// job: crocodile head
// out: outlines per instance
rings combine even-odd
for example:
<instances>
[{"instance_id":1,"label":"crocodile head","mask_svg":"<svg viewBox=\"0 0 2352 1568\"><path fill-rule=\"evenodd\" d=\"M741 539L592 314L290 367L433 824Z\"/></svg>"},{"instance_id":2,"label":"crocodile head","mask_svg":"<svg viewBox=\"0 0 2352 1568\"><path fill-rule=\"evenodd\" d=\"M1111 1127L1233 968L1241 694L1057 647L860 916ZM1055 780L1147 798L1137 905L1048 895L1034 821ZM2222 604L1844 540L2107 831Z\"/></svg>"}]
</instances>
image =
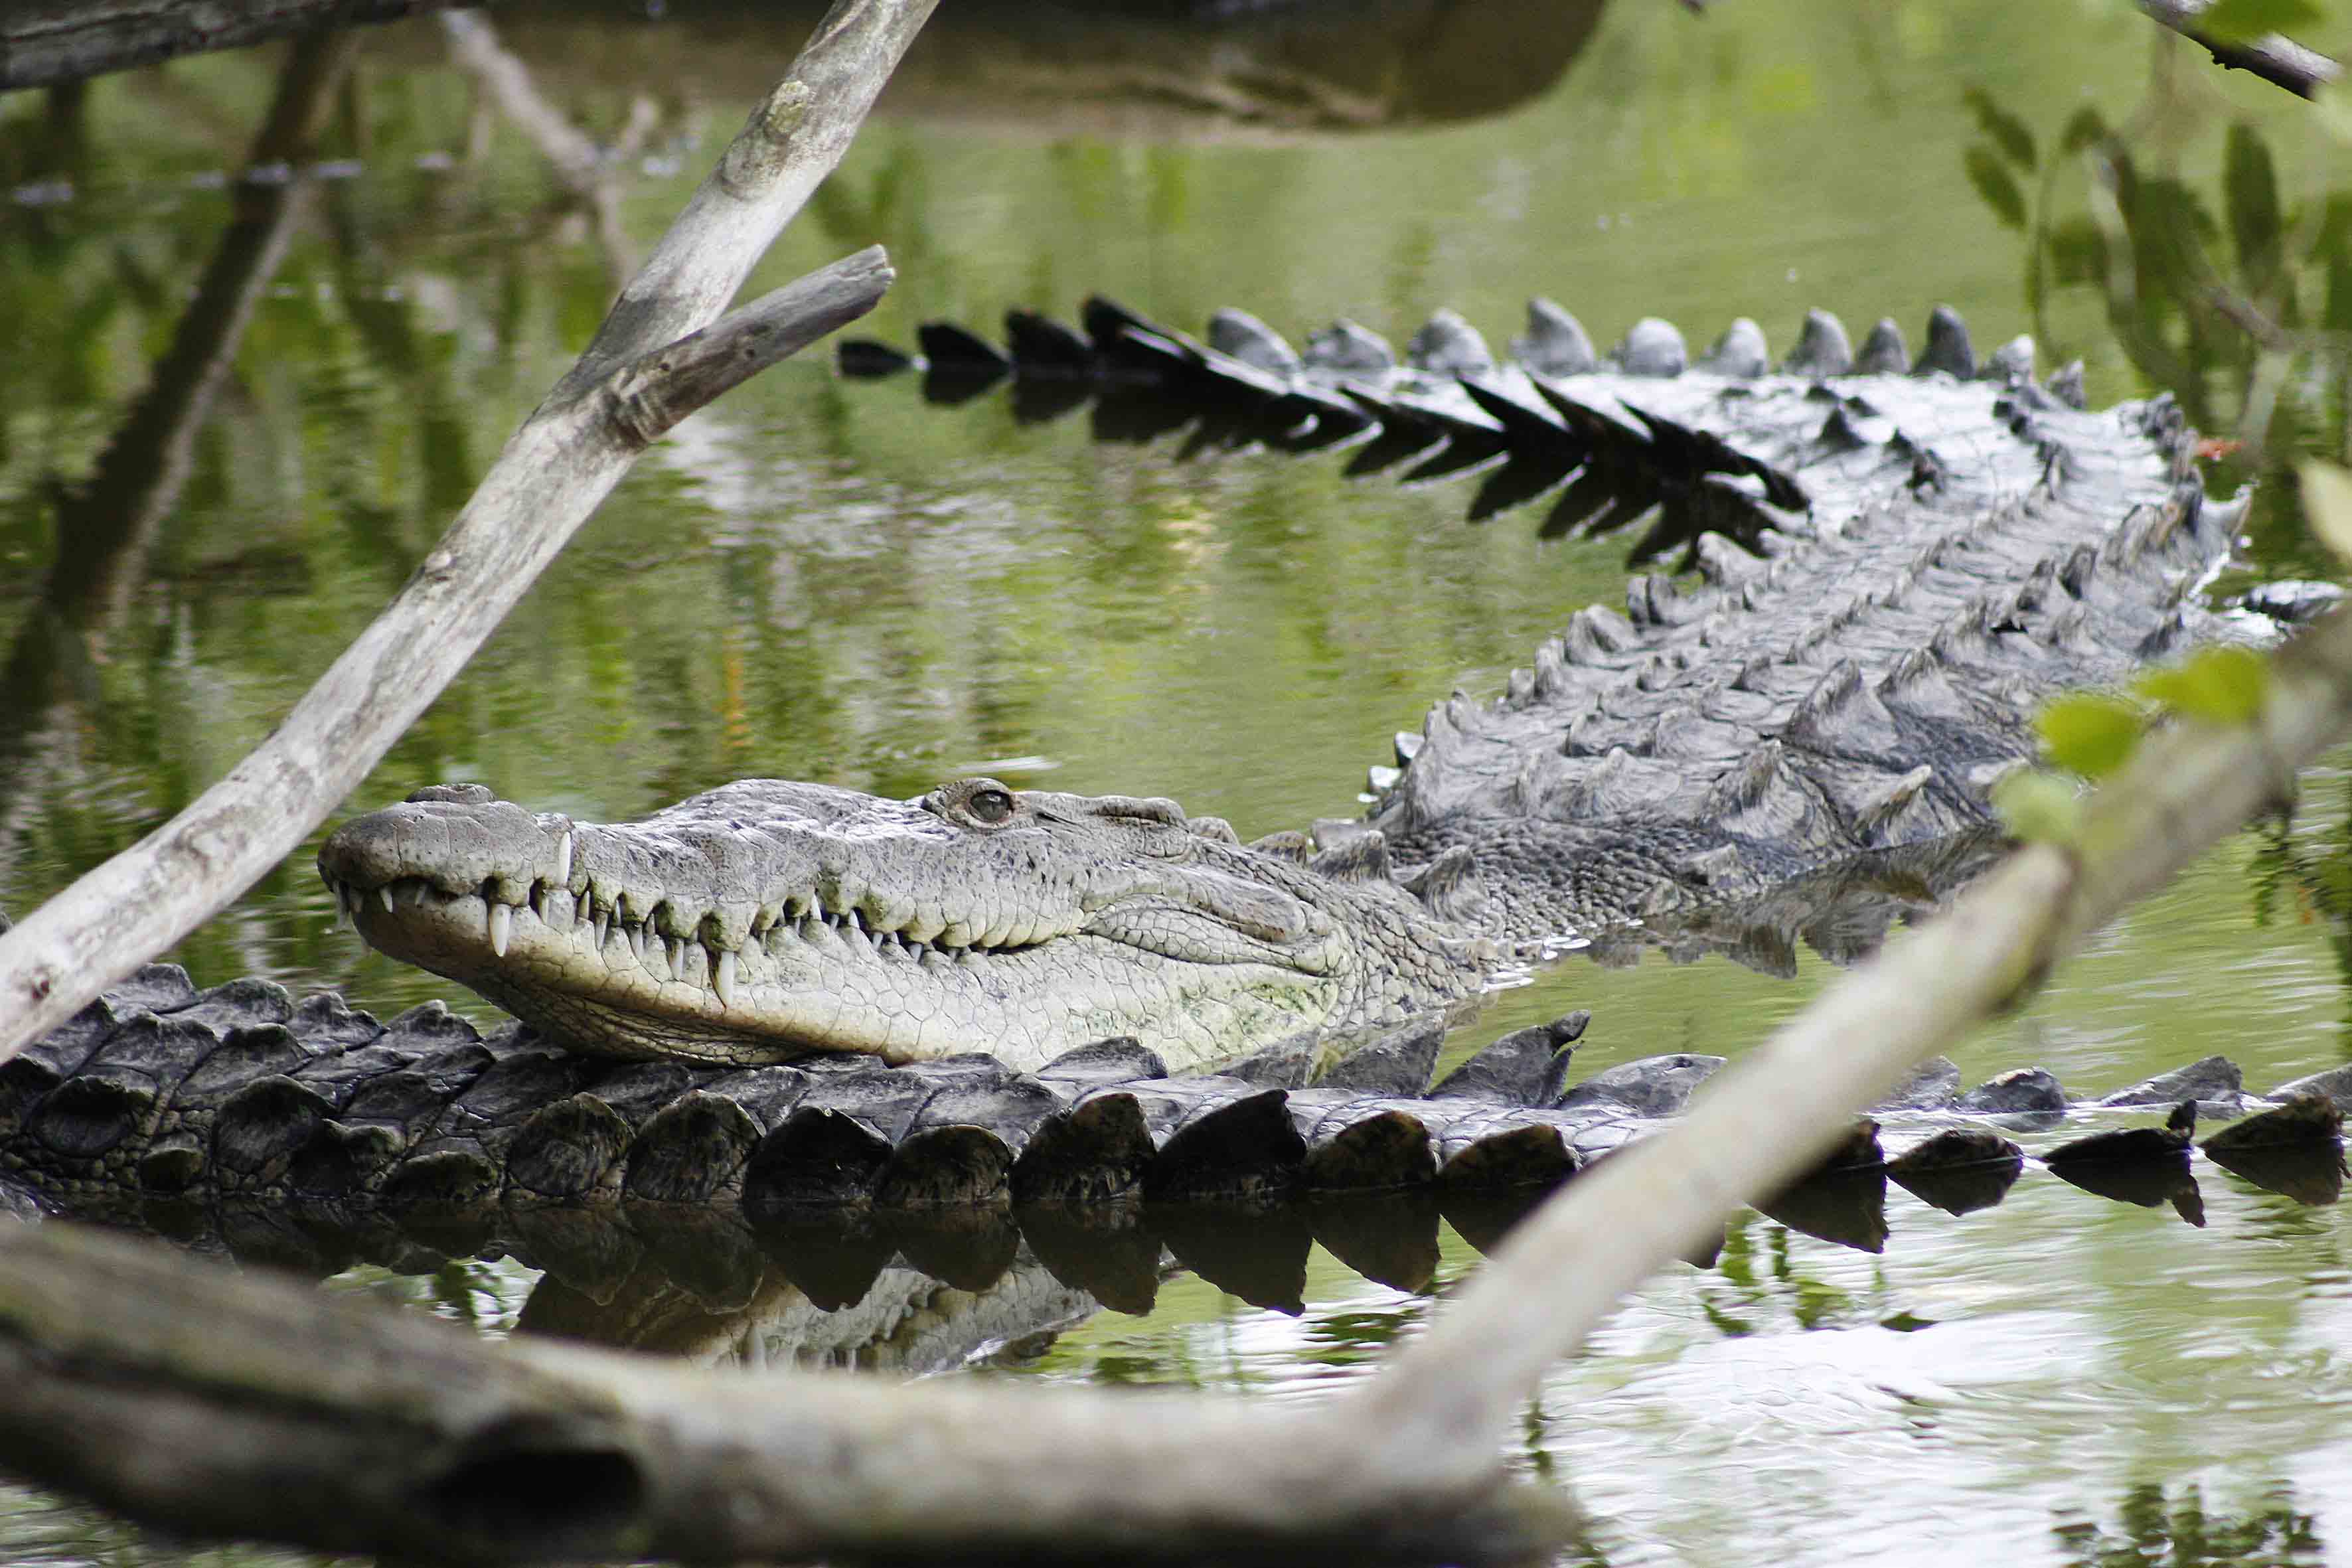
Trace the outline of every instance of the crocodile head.
<instances>
[{"instance_id":1,"label":"crocodile head","mask_svg":"<svg viewBox=\"0 0 2352 1568\"><path fill-rule=\"evenodd\" d=\"M1135 1035L1181 1070L1232 1059L1306 1030L1373 1026L1448 1005L1476 990L1493 951L1382 875L1326 876L1293 852L1243 847L1220 819L1190 819L1171 801L1024 791L976 777L904 803L818 784L739 781L628 825L594 826L529 812L477 785L437 786L341 826L321 847L320 869L365 940L385 952L458 981L551 1035L607 1054L758 1063L827 1049L909 1061L982 1050L1025 1068L1092 1039Z\"/></svg>"}]
</instances>

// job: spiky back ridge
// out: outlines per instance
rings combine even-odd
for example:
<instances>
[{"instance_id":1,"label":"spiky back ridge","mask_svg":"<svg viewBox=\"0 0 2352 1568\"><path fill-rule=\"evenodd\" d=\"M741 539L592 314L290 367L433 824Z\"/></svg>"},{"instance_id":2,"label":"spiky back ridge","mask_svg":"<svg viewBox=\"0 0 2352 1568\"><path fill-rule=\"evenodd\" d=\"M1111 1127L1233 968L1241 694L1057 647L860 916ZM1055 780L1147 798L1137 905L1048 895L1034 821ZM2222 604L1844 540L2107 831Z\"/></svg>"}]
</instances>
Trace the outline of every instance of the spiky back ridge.
<instances>
[{"instance_id":1,"label":"spiky back ridge","mask_svg":"<svg viewBox=\"0 0 2352 1568\"><path fill-rule=\"evenodd\" d=\"M1966 833L1987 821L1990 784L2031 749L2031 710L2052 689L2119 681L2139 665L2214 628L2188 592L2228 550L2231 529L2203 500L2180 416L2168 398L2085 414L2023 381L2006 388L1943 375L1735 378L1695 372L1631 386L1620 375L1575 376L1549 389L1565 400L1626 406L1660 433L1651 443L1663 480L1675 483L1680 431L1709 434L1772 471L1743 485L1717 471L1695 479L1777 514L1754 555L1720 533L1701 532L1689 555L1706 585L1686 593L1663 575L1633 578L1625 616L1601 605L1580 610L1489 703L1457 695L1432 709L1420 737L1401 737L1400 763L1369 817L1401 866L1466 846L1514 935L1637 920L1748 893L1812 866ZM1774 508L1765 490L1803 497L1802 510Z\"/></svg>"},{"instance_id":2,"label":"spiky back ridge","mask_svg":"<svg viewBox=\"0 0 2352 1568\"><path fill-rule=\"evenodd\" d=\"M1836 317L1814 310L1777 371L1761 329L1743 318L1696 356L1673 323L1645 317L1604 355L1570 311L1538 299L1504 360L1463 317L1440 310L1398 355L1379 335L1342 321L1296 349L1247 311L1217 311L1202 343L1097 297L1087 304L1085 336L1016 311L1008 353L936 323L923 337L932 396L950 403L1009 375L1020 417L1050 418L1097 398L1102 433L1126 439L1191 427L1184 449L1255 445L1294 454L1351 447L1350 476L1399 468L1408 480L1482 474L1471 517L1538 502L1546 538L1648 523L1636 561L1680 549L1706 586L1686 593L1666 575L1634 577L1626 613L1580 610L1491 703L1455 695L1397 745L1398 768L1374 767L1370 821L1318 823L1314 868L1349 881L1401 876L1447 918L1517 938L1647 921L1782 969L1792 931L1839 952L1864 945L1911 889L1931 898L1983 860L1990 782L2030 751L2029 711L2051 689L2110 681L2217 626L2185 594L2229 549L2231 522L2206 509L2181 418L2168 399L2084 413L2080 363L2037 382L2032 341L2020 337L1980 359L1958 314L1937 307L1916 360L1892 321L1879 321L1856 350ZM872 344L842 355L848 374L885 374L916 362Z\"/></svg>"}]
</instances>

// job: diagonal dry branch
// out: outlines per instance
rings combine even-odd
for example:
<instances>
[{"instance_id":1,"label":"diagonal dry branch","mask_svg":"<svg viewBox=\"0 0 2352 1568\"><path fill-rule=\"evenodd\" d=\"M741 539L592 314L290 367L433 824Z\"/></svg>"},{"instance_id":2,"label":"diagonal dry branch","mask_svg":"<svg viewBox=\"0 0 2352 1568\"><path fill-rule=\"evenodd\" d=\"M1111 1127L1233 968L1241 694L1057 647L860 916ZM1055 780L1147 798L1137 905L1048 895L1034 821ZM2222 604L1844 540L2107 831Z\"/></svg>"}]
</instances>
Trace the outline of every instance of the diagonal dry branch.
<instances>
[{"instance_id":1,"label":"diagonal dry branch","mask_svg":"<svg viewBox=\"0 0 2352 1568\"><path fill-rule=\"evenodd\" d=\"M837 163L882 85L937 0L838 0L783 79L757 109L621 297L577 365L515 433L436 549L394 601L293 708L273 735L169 823L83 878L0 938L0 1061L62 1021L110 984L224 907L301 842L429 705L655 436L717 394L872 308L892 279L880 250L867 250L718 321L778 232ZM708 352L715 342L730 349L722 366Z\"/></svg>"},{"instance_id":2,"label":"diagonal dry branch","mask_svg":"<svg viewBox=\"0 0 2352 1568\"><path fill-rule=\"evenodd\" d=\"M2211 7L2214 0L2139 0L2140 8L2149 18L2206 49L2215 63L2226 68L2242 69L2309 100L2340 78L2344 68L2337 60L2274 32L2242 43L2218 39L2200 26L2200 17Z\"/></svg>"}]
</instances>

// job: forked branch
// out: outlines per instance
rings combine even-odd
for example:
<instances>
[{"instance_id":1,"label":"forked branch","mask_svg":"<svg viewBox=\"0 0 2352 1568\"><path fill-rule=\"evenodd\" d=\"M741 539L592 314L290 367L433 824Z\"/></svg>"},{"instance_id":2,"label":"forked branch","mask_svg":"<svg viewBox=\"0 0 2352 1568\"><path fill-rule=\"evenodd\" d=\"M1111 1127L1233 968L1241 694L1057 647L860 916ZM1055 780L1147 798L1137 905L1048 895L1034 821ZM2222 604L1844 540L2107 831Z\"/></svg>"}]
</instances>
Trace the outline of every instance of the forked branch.
<instances>
[{"instance_id":1,"label":"forked branch","mask_svg":"<svg viewBox=\"0 0 2352 1568\"><path fill-rule=\"evenodd\" d=\"M776 235L833 168L935 0L839 0L782 80L758 108L619 300L579 363L512 437L450 529L398 596L303 697L268 740L164 826L84 877L0 938L0 1061L64 1020L114 980L164 949L251 886L331 812L446 686L656 435L744 376L871 308L891 279L879 251L864 253L761 300L706 335Z\"/></svg>"}]
</instances>

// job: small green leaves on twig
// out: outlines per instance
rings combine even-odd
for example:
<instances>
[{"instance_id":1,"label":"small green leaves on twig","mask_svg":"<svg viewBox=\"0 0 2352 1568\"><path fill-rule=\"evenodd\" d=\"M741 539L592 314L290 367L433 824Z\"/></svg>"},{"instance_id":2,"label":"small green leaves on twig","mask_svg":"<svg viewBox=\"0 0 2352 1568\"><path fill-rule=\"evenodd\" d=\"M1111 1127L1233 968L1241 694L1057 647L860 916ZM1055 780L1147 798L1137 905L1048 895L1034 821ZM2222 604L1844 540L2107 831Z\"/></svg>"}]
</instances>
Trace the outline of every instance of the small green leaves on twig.
<instances>
[{"instance_id":1,"label":"small green leaves on twig","mask_svg":"<svg viewBox=\"0 0 2352 1568\"><path fill-rule=\"evenodd\" d=\"M2073 784L2051 773L2021 766L1998 781L1991 793L1991 803L2011 836L2020 840L2069 847L2079 841L2084 823L2084 797Z\"/></svg>"},{"instance_id":2,"label":"small green leaves on twig","mask_svg":"<svg viewBox=\"0 0 2352 1568\"><path fill-rule=\"evenodd\" d=\"M2013 228L2023 229L2028 217L2024 195L2015 179L1990 148L1979 143L1967 149L1963 155L1965 173L1978 193L2002 223Z\"/></svg>"},{"instance_id":3,"label":"small green leaves on twig","mask_svg":"<svg viewBox=\"0 0 2352 1568\"><path fill-rule=\"evenodd\" d=\"M2078 108L2069 119L2062 133L2061 151L2069 155L2083 153L2108 140L2111 132L2104 118L2094 105L2085 104Z\"/></svg>"},{"instance_id":4,"label":"small green leaves on twig","mask_svg":"<svg viewBox=\"0 0 2352 1568\"><path fill-rule=\"evenodd\" d=\"M2003 224L2021 230L2027 226L2028 208L2024 193L2011 168L2029 175L2035 172L2039 156L2032 133L2023 120L1999 105L1983 88L1969 88L1963 97L1987 139L1968 148L1963 154L1964 172L1979 195Z\"/></svg>"},{"instance_id":5,"label":"small green leaves on twig","mask_svg":"<svg viewBox=\"0 0 2352 1568\"><path fill-rule=\"evenodd\" d=\"M2020 170L2030 173L2035 169L2038 160L2034 138L2024 120L1997 103L1982 87L1972 87L1964 92L1964 100L1988 138Z\"/></svg>"},{"instance_id":6,"label":"small green leaves on twig","mask_svg":"<svg viewBox=\"0 0 2352 1568\"><path fill-rule=\"evenodd\" d=\"M2118 770L2136 751L2148 718L2142 705L2114 696L2091 691L2061 695L2045 705L2035 719L2045 758L2055 766L2089 780L2098 780Z\"/></svg>"},{"instance_id":7,"label":"small green leaves on twig","mask_svg":"<svg viewBox=\"0 0 2352 1568\"><path fill-rule=\"evenodd\" d=\"M2134 691L2177 715L2221 726L2246 725L2258 718L2268 695L2271 672L2268 658L2251 647L2224 646L2205 649L2180 665L2149 671L2134 683Z\"/></svg>"},{"instance_id":8,"label":"small green leaves on twig","mask_svg":"<svg viewBox=\"0 0 2352 1568\"><path fill-rule=\"evenodd\" d=\"M2084 802L2078 784L2105 779L2119 772L2137 752L2147 732L2159 721L2168 718L2221 728L2247 726L2258 720L2271 693L2272 671L2268 658L2252 647L2227 646L2203 649L2179 664L2150 671L2136 681L2128 694L2074 691L2046 703L2034 719L2047 770L2020 768L1993 788L1991 803L2012 834L2021 840L2073 845L2083 828ZM2352 476L2337 475L2334 479L2352 492Z\"/></svg>"}]
</instances>

